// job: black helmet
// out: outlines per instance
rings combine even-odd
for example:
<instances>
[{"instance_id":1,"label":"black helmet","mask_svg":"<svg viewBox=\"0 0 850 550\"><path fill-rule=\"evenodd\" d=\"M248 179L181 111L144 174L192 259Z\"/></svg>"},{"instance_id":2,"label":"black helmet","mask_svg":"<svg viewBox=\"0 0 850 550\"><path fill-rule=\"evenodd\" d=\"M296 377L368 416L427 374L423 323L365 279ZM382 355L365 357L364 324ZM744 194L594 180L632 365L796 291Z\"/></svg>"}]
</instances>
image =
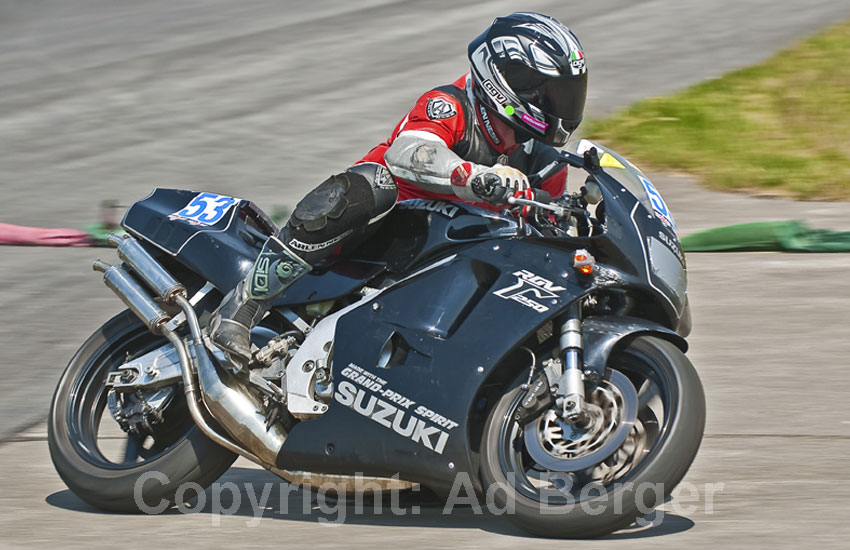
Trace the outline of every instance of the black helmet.
<instances>
[{"instance_id":1,"label":"black helmet","mask_svg":"<svg viewBox=\"0 0 850 550\"><path fill-rule=\"evenodd\" d=\"M587 69L582 47L576 36L565 26L552 17L534 13L521 12L497 18L490 27L470 43L468 51L473 81L473 92L480 102L516 130L518 142L532 137L550 145L563 146L582 120L587 88Z\"/></svg>"}]
</instances>

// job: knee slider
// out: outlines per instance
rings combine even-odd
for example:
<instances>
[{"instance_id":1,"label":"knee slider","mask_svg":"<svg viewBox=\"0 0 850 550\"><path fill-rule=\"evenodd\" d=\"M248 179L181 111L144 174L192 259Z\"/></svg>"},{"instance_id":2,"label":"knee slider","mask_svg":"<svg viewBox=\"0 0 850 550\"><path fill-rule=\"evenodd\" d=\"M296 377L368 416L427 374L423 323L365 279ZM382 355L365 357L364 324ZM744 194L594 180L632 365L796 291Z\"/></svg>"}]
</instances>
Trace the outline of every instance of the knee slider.
<instances>
[{"instance_id":1,"label":"knee slider","mask_svg":"<svg viewBox=\"0 0 850 550\"><path fill-rule=\"evenodd\" d=\"M347 194L351 187L349 179L345 174L339 174L330 177L308 193L297 205L290 218L290 224L295 227L300 228L310 232L319 231L327 227L329 219L338 219L342 216L349 204Z\"/></svg>"}]
</instances>

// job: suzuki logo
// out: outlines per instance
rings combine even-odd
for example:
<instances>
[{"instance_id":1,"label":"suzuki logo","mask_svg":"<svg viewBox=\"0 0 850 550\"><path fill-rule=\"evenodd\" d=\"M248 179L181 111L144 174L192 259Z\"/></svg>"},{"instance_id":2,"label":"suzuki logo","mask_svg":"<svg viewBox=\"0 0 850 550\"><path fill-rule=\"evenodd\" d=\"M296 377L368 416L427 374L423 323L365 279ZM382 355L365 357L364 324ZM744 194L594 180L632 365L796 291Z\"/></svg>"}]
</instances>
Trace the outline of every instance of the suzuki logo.
<instances>
[{"instance_id":1,"label":"suzuki logo","mask_svg":"<svg viewBox=\"0 0 850 550\"><path fill-rule=\"evenodd\" d=\"M421 445L439 454L443 453L449 438L449 433L399 407L397 403L389 402L370 394L350 381L347 380L340 382L338 389L334 394L334 399L341 404L385 427L391 429L399 435ZM455 422L451 427L458 426ZM424 408L420 406L417 411Z\"/></svg>"},{"instance_id":2,"label":"suzuki logo","mask_svg":"<svg viewBox=\"0 0 850 550\"><path fill-rule=\"evenodd\" d=\"M445 201L437 200L411 199L398 204L397 208L402 209L406 209L423 210L438 213L446 216L452 218L456 216L460 210L458 206Z\"/></svg>"}]
</instances>

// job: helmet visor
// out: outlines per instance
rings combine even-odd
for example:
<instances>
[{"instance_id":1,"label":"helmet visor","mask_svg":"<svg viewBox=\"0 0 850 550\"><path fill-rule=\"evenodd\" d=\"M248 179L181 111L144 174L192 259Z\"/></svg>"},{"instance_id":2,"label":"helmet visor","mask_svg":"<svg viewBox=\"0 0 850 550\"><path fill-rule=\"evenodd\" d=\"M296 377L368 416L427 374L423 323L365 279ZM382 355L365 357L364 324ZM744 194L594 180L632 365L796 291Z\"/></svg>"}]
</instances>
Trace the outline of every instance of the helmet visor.
<instances>
[{"instance_id":1,"label":"helmet visor","mask_svg":"<svg viewBox=\"0 0 850 550\"><path fill-rule=\"evenodd\" d=\"M570 74L553 77L544 75L521 63L508 63L505 67L504 73L506 81L517 94L520 99L529 103L540 109L545 113L563 121L563 127L569 131L575 130L581 120L586 100L587 82L587 72L577 75Z\"/></svg>"}]
</instances>

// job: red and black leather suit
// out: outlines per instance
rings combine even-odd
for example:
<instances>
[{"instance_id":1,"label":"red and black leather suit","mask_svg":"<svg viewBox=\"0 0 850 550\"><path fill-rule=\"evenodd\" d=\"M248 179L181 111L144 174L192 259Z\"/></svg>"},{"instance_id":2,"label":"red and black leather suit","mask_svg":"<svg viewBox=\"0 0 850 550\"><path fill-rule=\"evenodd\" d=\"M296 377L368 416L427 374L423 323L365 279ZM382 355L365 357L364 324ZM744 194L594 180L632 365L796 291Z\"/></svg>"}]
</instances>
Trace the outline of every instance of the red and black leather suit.
<instances>
[{"instance_id":1,"label":"red and black leather suit","mask_svg":"<svg viewBox=\"0 0 850 550\"><path fill-rule=\"evenodd\" d=\"M375 147L354 166L345 172L331 177L312 191L299 203L278 238L311 265L328 256L378 222L395 202L416 198L461 201L449 186L399 177L399 170L385 159L386 154L400 135L437 139L461 159L479 165L491 166L497 163L513 167L528 175L539 172L552 163L558 154L555 148L532 139L505 152L501 138L494 130L490 114L470 93L471 80L465 75L450 84L436 88L423 94L396 127L388 139ZM566 167L540 183L539 187L553 196L559 196L565 189L566 173ZM499 210L504 207L484 202L465 201L490 210ZM415 174L417 159L413 158L405 175Z\"/></svg>"}]
</instances>

